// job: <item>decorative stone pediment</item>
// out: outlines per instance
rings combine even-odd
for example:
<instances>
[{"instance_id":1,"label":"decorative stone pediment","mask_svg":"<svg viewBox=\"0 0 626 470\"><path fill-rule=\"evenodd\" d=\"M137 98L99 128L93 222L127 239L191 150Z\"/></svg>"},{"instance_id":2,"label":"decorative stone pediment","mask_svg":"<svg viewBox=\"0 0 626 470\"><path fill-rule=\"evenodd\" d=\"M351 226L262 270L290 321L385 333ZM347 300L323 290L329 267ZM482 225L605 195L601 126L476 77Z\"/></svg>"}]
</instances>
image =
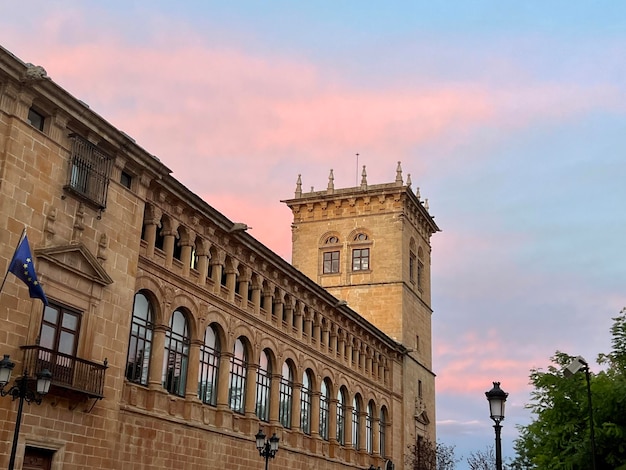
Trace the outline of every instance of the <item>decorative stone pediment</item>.
<instances>
[{"instance_id":1,"label":"decorative stone pediment","mask_svg":"<svg viewBox=\"0 0 626 470\"><path fill-rule=\"evenodd\" d=\"M422 411L414 417L418 422L424 425L426 425L430 424L430 420L428 416L428 414L426 410Z\"/></svg>"},{"instance_id":2,"label":"decorative stone pediment","mask_svg":"<svg viewBox=\"0 0 626 470\"><path fill-rule=\"evenodd\" d=\"M97 259L85 245L81 243L73 244L39 249L35 250L36 256L58 266L89 280L104 286L112 284L113 280L107 273L105 269L101 266Z\"/></svg>"}]
</instances>

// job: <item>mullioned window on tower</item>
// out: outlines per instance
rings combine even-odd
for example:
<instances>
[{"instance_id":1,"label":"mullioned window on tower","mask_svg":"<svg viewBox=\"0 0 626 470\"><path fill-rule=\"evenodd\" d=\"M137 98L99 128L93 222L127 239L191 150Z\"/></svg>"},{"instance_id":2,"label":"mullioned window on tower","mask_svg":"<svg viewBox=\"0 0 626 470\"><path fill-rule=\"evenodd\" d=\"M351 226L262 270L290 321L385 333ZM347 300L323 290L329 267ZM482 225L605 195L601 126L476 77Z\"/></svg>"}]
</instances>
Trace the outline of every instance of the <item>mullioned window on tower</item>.
<instances>
[{"instance_id":1,"label":"mullioned window on tower","mask_svg":"<svg viewBox=\"0 0 626 470\"><path fill-rule=\"evenodd\" d=\"M339 255L339 251L332 251L328 252L324 252L323 257L323 274L335 273L339 273L339 261L340 257Z\"/></svg>"}]
</instances>

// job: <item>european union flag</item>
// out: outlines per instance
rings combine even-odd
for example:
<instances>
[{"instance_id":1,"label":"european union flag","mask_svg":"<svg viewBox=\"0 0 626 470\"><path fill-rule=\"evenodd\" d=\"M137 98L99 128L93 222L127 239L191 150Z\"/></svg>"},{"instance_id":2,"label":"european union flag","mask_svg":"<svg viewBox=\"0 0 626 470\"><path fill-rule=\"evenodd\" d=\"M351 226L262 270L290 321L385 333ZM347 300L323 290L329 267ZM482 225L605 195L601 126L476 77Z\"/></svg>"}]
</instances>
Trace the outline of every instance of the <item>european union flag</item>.
<instances>
[{"instance_id":1,"label":"european union flag","mask_svg":"<svg viewBox=\"0 0 626 470\"><path fill-rule=\"evenodd\" d=\"M9 266L8 271L12 273L26 284L29 290L29 294L31 298L40 298L47 307L48 301L44 292L37 278L34 268L32 256L28 240L25 234L14 254L13 258Z\"/></svg>"}]
</instances>

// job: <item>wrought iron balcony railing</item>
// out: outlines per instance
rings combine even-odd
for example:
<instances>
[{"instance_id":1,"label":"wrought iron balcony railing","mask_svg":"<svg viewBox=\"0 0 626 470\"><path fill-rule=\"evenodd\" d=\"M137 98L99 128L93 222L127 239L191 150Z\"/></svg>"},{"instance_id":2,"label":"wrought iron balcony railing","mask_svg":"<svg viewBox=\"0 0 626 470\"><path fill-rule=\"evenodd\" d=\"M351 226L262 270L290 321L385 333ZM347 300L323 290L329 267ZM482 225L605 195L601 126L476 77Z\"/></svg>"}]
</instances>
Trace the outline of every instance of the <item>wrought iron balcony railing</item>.
<instances>
[{"instance_id":1,"label":"wrought iron balcony railing","mask_svg":"<svg viewBox=\"0 0 626 470\"><path fill-rule=\"evenodd\" d=\"M38 345L27 345L20 348L24 351L24 367L31 375L35 375L44 369L48 369L52 374L52 385L64 389L83 394L90 398L103 399L105 373L107 366L107 360L104 364L100 364L45 348Z\"/></svg>"}]
</instances>

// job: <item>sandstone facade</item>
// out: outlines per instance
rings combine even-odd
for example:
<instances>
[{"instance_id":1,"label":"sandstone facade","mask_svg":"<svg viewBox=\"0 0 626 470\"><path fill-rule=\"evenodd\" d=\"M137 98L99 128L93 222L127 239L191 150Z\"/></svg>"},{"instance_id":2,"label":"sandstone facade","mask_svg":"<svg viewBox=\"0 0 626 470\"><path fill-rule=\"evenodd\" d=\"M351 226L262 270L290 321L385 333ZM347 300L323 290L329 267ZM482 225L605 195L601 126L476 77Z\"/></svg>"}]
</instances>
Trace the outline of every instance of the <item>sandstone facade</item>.
<instances>
[{"instance_id":1,"label":"sandstone facade","mask_svg":"<svg viewBox=\"0 0 626 470\"><path fill-rule=\"evenodd\" d=\"M429 237L438 228L407 185L392 183L393 189L368 189L351 203L330 204L334 215L324 220L315 201L313 218L328 224L323 234L319 226L294 234L294 265L290 265L173 178L168 168L125 134L53 82L42 68L25 63L0 48L0 267L5 273L23 229L27 229L39 278L51 305L29 298L26 285L10 274L0 296L0 352L15 361L14 378L27 369L29 377L45 367L53 372L53 387L41 405L25 406L17 449L17 468L118 469L212 468L217 461L222 468L241 470L264 466L253 441L259 428L280 438L280 449L270 468L335 470L394 464L396 469L404 469L404 453L416 434L434 436L434 377L431 371ZM344 240L362 230L369 235L372 269L319 276L320 237L335 232ZM0 403L0 465L7 465L16 418L16 404L6 397ZM368 216L364 196L376 201L374 218ZM417 258L423 265L417 287Z\"/></svg>"}]
</instances>

